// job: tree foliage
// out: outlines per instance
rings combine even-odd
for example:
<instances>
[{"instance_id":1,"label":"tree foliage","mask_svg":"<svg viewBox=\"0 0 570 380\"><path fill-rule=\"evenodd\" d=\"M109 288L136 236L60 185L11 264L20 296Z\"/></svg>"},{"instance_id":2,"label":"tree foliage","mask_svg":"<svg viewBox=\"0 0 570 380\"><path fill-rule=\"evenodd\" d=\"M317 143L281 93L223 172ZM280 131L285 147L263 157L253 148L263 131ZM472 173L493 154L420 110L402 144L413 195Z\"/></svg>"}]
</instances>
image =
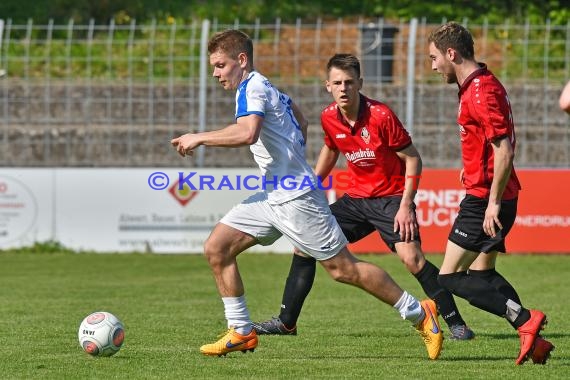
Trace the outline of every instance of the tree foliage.
<instances>
[{"instance_id":1,"label":"tree foliage","mask_svg":"<svg viewBox=\"0 0 570 380\"><path fill-rule=\"evenodd\" d=\"M92 19L98 23L106 23L113 19L119 23L125 23L134 18L143 23L151 19L164 20L169 17L184 22L198 18L214 18L223 23L230 23L237 19L246 22L258 19L268 22L280 17L283 22L292 22L299 18L306 20L321 18L356 17L397 19L424 18L429 22L439 22L443 20L462 20L467 19L473 22L480 22L485 19L491 22L500 22L508 18L515 22L529 20L535 22L543 22L547 19L556 24L566 24L570 17L570 0L505 0L500 2L485 0L458 0L446 2L431 0L418 1L414 0L313 0L309 2L276 2L272 0L167 0L19 0L1 0L0 5L0 19L11 19L13 23L25 23L29 19L33 19L35 23L46 23L51 18L57 23L64 23L72 19L77 23L85 23Z\"/></svg>"}]
</instances>

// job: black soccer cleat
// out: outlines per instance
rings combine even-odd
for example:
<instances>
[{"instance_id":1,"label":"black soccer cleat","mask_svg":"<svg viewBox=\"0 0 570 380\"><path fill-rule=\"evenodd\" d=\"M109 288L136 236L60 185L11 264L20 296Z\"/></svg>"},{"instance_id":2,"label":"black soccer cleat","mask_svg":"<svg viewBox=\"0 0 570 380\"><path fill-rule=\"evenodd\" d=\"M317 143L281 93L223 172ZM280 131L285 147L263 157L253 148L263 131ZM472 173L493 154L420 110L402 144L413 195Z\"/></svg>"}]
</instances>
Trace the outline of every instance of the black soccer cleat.
<instances>
[{"instance_id":1,"label":"black soccer cleat","mask_svg":"<svg viewBox=\"0 0 570 380\"><path fill-rule=\"evenodd\" d=\"M295 326L289 330L282 322L279 317L272 317L272 319L266 321L260 322L252 322L253 329L257 332L258 335L297 335L297 327Z\"/></svg>"}]
</instances>

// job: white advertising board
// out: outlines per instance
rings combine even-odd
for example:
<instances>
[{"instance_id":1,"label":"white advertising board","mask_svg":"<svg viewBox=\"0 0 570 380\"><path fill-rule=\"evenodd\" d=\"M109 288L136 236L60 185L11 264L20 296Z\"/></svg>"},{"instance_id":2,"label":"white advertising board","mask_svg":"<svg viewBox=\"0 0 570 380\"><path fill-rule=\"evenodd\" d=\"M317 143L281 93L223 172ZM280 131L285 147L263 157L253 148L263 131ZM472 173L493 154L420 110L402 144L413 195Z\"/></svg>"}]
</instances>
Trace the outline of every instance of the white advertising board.
<instances>
[{"instance_id":1,"label":"white advertising board","mask_svg":"<svg viewBox=\"0 0 570 380\"><path fill-rule=\"evenodd\" d=\"M264 187L258 169L222 169L92 168L0 168L0 249L16 248L50 240L56 241L71 249L104 252L201 253L204 242L219 219L232 207ZM568 253L568 202L551 202L561 187L570 182L570 170L519 170L518 174L524 184L521 200L515 227L509 235L509 252L539 252ZM422 186L416 198L418 219L422 227L422 247L428 252L441 252L445 247L445 243L464 192L458 183L456 170L427 169L422 176ZM356 253L389 252L377 233L371 235L350 246L351 251ZM250 250L261 252L291 253L292 247L287 239L281 238L270 247L256 246ZM330 203L345 190L338 187L326 192ZM545 186L554 177L558 186ZM339 176L335 185L347 185Z\"/></svg>"},{"instance_id":2,"label":"white advertising board","mask_svg":"<svg viewBox=\"0 0 570 380\"><path fill-rule=\"evenodd\" d=\"M8 169L0 172L0 181L7 190L0 197L13 200L0 202L0 232L7 236L0 236L0 248L10 248L51 239L59 242L66 247L78 250L110 252L201 253L203 244L213 227L230 208L255 192L260 186L259 171L255 169L213 169L191 170L187 169L125 168L98 169L88 168L59 168L55 169ZM285 238L268 247L254 246L253 251L291 253L292 247Z\"/></svg>"},{"instance_id":3,"label":"white advertising board","mask_svg":"<svg viewBox=\"0 0 570 380\"><path fill-rule=\"evenodd\" d=\"M15 248L32 245L36 241L54 240L54 235L53 184L54 178L53 169L16 169L0 168L0 248Z\"/></svg>"}]
</instances>

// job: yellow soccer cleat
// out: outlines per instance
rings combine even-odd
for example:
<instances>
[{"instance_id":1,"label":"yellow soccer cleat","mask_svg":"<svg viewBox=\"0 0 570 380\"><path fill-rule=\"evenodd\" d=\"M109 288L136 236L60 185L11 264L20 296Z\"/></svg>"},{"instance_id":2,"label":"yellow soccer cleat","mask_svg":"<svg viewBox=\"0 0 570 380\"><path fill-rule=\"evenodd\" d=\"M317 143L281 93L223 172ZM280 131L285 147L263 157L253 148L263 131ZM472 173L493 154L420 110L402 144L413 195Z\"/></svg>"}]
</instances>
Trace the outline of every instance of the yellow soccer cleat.
<instances>
[{"instance_id":1,"label":"yellow soccer cleat","mask_svg":"<svg viewBox=\"0 0 570 380\"><path fill-rule=\"evenodd\" d=\"M443 336L438 319L438 315L435 302L431 299L427 299L420 302L425 314L424 319L415 327L423 339L427 349L429 358L433 360L437 359L441 353L443 341Z\"/></svg>"},{"instance_id":2,"label":"yellow soccer cleat","mask_svg":"<svg viewBox=\"0 0 570 380\"><path fill-rule=\"evenodd\" d=\"M241 351L245 354L249 349L252 353L258 344L258 338L255 330L254 329L247 335L238 334L232 326L217 342L201 346L200 350L202 354L210 356L221 356L234 351Z\"/></svg>"}]
</instances>

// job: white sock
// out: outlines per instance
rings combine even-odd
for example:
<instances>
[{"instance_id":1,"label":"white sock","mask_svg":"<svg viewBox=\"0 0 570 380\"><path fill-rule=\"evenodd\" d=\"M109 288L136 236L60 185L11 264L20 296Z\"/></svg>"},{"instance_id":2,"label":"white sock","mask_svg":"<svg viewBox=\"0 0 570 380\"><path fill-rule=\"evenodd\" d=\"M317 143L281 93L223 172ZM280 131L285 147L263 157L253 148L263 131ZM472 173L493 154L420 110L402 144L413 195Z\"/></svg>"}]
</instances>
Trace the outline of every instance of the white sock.
<instances>
[{"instance_id":1,"label":"white sock","mask_svg":"<svg viewBox=\"0 0 570 380\"><path fill-rule=\"evenodd\" d=\"M419 301L413 296L404 291L400 298L393 307L398 310L403 319L408 320L415 326L421 321L422 321L425 316L424 312Z\"/></svg>"},{"instance_id":2,"label":"white sock","mask_svg":"<svg viewBox=\"0 0 570 380\"><path fill-rule=\"evenodd\" d=\"M233 327L238 334L245 335L249 334L252 330L252 326L244 295L237 297L221 297L224 304L224 310L228 328Z\"/></svg>"}]
</instances>

